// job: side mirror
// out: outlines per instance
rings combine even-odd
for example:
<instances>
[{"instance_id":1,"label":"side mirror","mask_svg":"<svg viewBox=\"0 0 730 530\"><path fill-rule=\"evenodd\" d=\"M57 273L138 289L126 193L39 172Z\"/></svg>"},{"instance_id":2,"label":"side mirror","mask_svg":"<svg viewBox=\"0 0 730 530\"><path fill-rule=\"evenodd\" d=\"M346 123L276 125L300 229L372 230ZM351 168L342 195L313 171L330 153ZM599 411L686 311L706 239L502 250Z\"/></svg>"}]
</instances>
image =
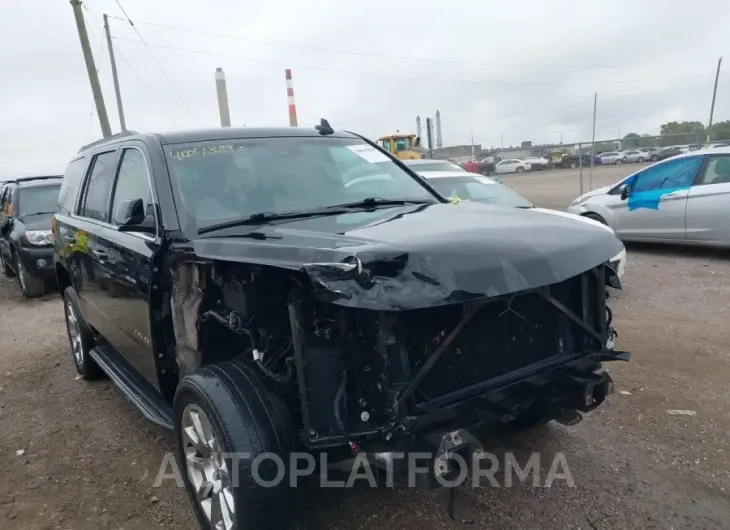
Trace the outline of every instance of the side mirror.
<instances>
[{"instance_id":1,"label":"side mirror","mask_svg":"<svg viewBox=\"0 0 730 530\"><path fill-rule=\"evenodd\" d=\"M154 215L150 215L145 211L144 202L140 199L122 201L119 205L115 213L114 220L117 225L120 232L135 232L155 234L156 230Z\"/></svg>"},{"instance_id":2,"label":"side mirror","mask_svg":"<svg viewBox=\"0 0 730 530\"><path fill-rule=\"evenodd\" d=\"M421 143L421 139L420 136L417 136L415 139L415 145L416 147L420 147Z\"/></svg>"},{"instance_id":3,"label":"side mirror","mask_svg":"<svg viewBox=\"0 0 730 530\"><path fill-rule=\"evenodd\" d=\"M628 198L630 191L628 184L625 184L620 187L620 196L621 200L625 200Z\"/></svg>"}]
</instances>

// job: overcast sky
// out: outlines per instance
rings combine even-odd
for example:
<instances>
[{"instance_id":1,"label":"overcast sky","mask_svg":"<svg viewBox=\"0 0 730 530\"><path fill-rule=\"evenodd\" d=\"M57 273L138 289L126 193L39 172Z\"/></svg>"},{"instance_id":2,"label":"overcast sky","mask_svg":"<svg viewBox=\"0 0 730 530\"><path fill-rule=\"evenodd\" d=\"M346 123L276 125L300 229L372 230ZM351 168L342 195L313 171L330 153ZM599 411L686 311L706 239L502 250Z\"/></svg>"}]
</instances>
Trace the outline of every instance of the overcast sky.
<instances>
[{"instance_id":1,"label":"overcast sky","mask_svg":"<svg viewBox=\"0 0 730 530\"><path fill-rule=\"evenodd\" d=\"M476 142L485 146L514 145L526 139L538 143L591 139L593 92L598 92L597 139L610 139L631 132L659 134L659 124L673 120L699 120L707 123L717 58L726 56L725 73L721 73L714 121L730 120L730 38L730 4L725 0L583 0L577 1L537 0L466 0L409 2L333 0L243 2L231 0L119 0L152 52L128 23L115 0L86 0L84 12L113 132L120 131L108 56L102 45L102 13L110 14L128 128L144 131L219 126L214 76L216 66L225 69L233 125L288 126L284 68L292 70L300 126L311 126L326 116L334 127L353 130L373 138L395 130L415 132L415 118L441 112L444 145L469 144L472 131ZM101 136L71 6L67 0L4 2L0 26L4 45L0 47L0 176L63 171L68 159L80 146Z\"/></svg>"}]
</instances>

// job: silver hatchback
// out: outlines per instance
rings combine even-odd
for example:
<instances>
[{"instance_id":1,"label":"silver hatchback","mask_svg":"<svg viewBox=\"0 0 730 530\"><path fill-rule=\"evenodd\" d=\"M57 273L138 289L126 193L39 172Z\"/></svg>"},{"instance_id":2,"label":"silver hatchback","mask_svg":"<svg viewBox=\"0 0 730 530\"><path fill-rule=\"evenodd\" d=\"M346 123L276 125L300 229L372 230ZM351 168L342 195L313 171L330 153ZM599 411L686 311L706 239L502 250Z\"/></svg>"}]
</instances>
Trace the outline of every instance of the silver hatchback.
<instances>
[{"instance_id":1,"label":"silver hatchback","mask_svg":"<svg viewBox=\"0 0 730 530\"><path fill-rule=\"evenodd\" d=\"M627 241L687 243L715 246L730 247L730 148L722 147L685 153L653 164L634 173L614 184L588 192L572 202L567 211L600 221L611 227L621 239Z\"/></svg>"}]
</instances>

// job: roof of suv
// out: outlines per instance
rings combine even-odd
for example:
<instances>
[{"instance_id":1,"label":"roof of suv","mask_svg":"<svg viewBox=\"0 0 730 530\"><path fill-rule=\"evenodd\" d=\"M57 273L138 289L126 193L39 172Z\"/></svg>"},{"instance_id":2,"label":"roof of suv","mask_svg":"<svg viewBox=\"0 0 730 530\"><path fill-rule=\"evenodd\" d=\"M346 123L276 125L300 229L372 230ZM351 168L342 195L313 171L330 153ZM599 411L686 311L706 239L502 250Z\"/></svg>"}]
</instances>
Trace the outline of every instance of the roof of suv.
<instances>
[{"instance_id":1,"label":"roof of suv","mask_svg":"<svg viewBox=\"0 0 730 530\"><path fill-rule=\"evenodd\" d=\"M50 176L33 176L19 177L1 182L0 183L3 186L12 184L16 184L23 188L28 187L34 187L55 184L60 184L63 177L60 175L52 175Z\"/></svg>"},{"instance_id":2,"label":"roof of suv","mask_svg":"<svg viewBox=\"0 0 730 530\"><path fill-rule=\"evenodd\" d=\"M224 127L218 128L185 130L154 133L141 133L134 131L129 131L98 140L82 147L77 153L81 153L89 149L118 142L123 140L148 138L154 136L163 144L169 144L208 141L257 138L298 137L311 137L326 136L344 138L360 138L355 134L347 131L335 130L332 134L322 135L313 127Z\"/></svg>"}]
</instances>

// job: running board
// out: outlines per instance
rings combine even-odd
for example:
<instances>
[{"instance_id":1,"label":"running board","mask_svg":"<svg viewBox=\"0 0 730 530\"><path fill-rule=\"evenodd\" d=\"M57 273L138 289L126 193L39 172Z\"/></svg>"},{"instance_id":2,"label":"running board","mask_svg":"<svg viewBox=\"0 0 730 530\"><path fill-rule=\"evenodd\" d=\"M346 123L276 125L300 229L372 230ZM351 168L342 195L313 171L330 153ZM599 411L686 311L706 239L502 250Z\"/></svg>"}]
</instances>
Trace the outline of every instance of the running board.
<instances>
[{"instance_id":1,"label":"running board","mask_svg":"<svg viewBox=\"0 0 730 530\"><path fill-rule=\"evenodd\" d=\"M90 356L109 377L112 381L140 411L150 421L168 430L173 430L172 410L170 405L166 402L158 391L147 381L142 378L139 374L112 346L106 345L94 347L90 352Z\"/></svg>"}]
</instances>

